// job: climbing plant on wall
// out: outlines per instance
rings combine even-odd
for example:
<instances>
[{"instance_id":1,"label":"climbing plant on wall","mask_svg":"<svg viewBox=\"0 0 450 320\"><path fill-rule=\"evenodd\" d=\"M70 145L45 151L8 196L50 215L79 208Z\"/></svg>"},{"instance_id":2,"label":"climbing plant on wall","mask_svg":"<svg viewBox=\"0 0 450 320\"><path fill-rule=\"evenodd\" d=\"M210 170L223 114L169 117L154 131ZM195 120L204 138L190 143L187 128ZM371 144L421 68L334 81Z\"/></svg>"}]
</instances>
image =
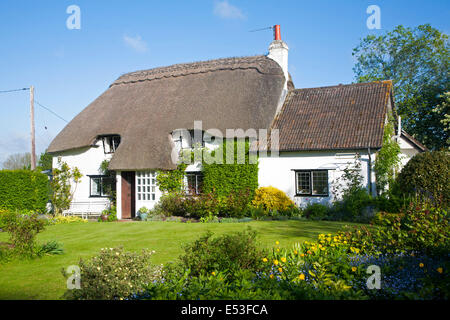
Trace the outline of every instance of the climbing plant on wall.
<instances>
[{"instance_id":1,"label":"climbing plant on wall","mask_svg":"<svg viewBox=\"0 0 450 320\"><path fill-rule=\"evenodd\" d=\"M203 192L207 193L211 193L219 197L224 197L228 196L232 193L247 191L251 193L250 199L252 199L254 192L258 187L258 165L257 161L251 161L252 157L249 152L250 146L249 141L236 140L227 142L232 144L232 148L227 148L227 144L226 140L218 149L209 152L209 158L222 159L221 164L216 161L208 164L203 156ZM226 159L233 159L231 162ZM245 151L240 153L240 150Z\"/></svg>"},{"instance_id":2,"label":"climbing plant on wall","mask_svg":"<svg viewBox=\"0 0 450 320\"><path fill-rule=\"evenodd\" d=\"M382 193L389 184L392 183L399 168L400 160L400 147L396 140L393 137L395 133L393 124L393 120L394 119L390 118L384 129L383 142L382 148L378 152L375 160L374 167L376 178L376 185L378 193Z\"/></svg>"}]
</instances>

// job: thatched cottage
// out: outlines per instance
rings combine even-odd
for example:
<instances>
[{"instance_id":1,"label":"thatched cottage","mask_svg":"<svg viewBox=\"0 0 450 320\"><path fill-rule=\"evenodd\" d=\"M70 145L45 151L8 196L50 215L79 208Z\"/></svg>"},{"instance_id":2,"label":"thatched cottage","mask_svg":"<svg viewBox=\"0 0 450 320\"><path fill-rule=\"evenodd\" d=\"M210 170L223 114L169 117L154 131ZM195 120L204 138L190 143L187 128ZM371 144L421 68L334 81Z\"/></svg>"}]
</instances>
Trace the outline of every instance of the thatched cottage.
<instances>
[{"instance_id":1,"label":"thatched cottage","mask_svg":"<svg viewBox=\"0 0 450 320\"><path fill-rule=\"evenodd\" d=\"M192 147L194 141L213 149L215 132L224 133L230 129L278 131L278 140L276 144L269 138L264 148L268 153L259 155L259 186L271 185L284 191L300 206L312 201L329 202L336 196L331 191L331 182L342 174L343 167L359 153L362 163L361 172L368 190L375 194L375 175L371 167L382 144L384 128L390 113L395 116L391 81L302 89L295 89L288 71L288 46L281 39L278 25L267 55L237 58L230 58L176 65L129 73L120 77L101 95L75 117L54 139L47 150L54 155L54 166L58 165L57 158L79 168L84 177L77 187L69 214L99 214L109 203L103 188L105 177L98 171L103 160L110 160L109 169L116 171L117 206L119 218L132 218L141 207L151 208L162 195L156 184L156 169L172 170L176 167L172 151ZM400 144L405 162L415 154L424 150L424 146L397 127L396 138ZM201 191L201 166L194 164L187 168L187 190ZM201 120L203 141L195 141L193 125ZM188 137L181 134L176 140L173 133L182 128L187 129Z\"/></svg>"}]
</instances>

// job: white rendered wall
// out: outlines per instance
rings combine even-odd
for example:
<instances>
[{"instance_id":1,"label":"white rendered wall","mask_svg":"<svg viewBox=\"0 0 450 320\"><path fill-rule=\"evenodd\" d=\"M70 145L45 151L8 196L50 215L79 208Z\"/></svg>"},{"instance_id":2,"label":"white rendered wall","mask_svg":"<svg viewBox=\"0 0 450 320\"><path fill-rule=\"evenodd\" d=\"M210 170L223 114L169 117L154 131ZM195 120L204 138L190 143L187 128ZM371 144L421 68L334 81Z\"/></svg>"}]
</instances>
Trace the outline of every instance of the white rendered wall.
<instances>
[{"instance_id":1,"label":"white rendered wall","mask_svg":"<svg viewBox=\"0 0 450 320\"><path fill-rule=\"evenodd\" d=\"M403 137L399 137L398 141L401 151L401 167L403 168L404 165L415 155L419 153L419 152L416 147Z\"/></svg>"},{"instance_id":2,"label":"white rendered wall","mask_svg":"<svg viewBox=\"0 0 450 320\"><path fill-rule=\"evenodd\" d=\"M340 152L324 151L319 151L315 152L312 151L308 152L280 152L279 157L273 158L269 156L259 158L259 173L258 171L259 186L273 186L283 191L299 206L303 207L310 203L315 203L330 204L336 195L332 195L332 182L343 174L343 171L349 162L354 162L354 155L356 151L344 151ZM328 169L329 197L305 196L296 196L295 181L295 169L301 170L302 169L308 170L319 169ZM361 173L364 185L368 188L368 167L369 159L367 151L358 151L361 157ZM371 169L372 192L375 193L375 175ZM372 166L375 159L375 153L371 151L371 156Z\"/></svg>"},{"instance_id":3,"label":"white rendered wall","mask_svg":"<svg viewBox=\"0 0 450 320\"><path fill-rule=\"evenodd\" d=\"M96 147L89 147L63 152L53 156L53 167L56 168L58 164L58 158L60 157L62 161L67 163L70 168L78 167L82 175L81 182L76 185L73 189L75 191L73 200L70 209L63 213L68 214L98 214L105 209L109 207L109 202L108 198L90 197L90 179L88 175L101 175L100 166L103 161L111 158L112 154L104 154L103 145L101 140L96 142Z\"/></svg>"}]
</instances>

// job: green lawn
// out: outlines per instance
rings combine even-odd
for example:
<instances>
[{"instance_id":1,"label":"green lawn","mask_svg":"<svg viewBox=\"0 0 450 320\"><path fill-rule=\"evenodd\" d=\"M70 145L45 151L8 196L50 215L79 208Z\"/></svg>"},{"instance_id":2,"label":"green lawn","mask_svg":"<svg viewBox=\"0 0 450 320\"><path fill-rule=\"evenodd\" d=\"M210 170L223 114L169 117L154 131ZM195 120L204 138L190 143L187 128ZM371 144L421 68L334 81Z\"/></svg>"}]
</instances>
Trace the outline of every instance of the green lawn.
<instances>
[{"instance_id":1,"label":"green lawn","mask_svg":"<svg viewBox=\"0 0 450 320\"><path fill-rule=\"evenodd\" d=\"M205 231L210 230L217 234L241 230L249 226L258 231L259 239L263 246L271 247L277 239L281 246L289 246L295 243L307 240L314 240L319 233L333 233L348 223L319 221L257 221L246 223L229 223L217 224L162 222L86 223L76 223L51 226L47 227L45 231L38 235L38 242L53 240L63 243L65 251L64 255L47 256L33 260L15 261L5 264L0 264L0 299L59 299L65 290L65 280L61 273L61 269L77 263L80 257L89 257L97 253L101 248L121 246L128 250L139 250L144 247L156 251L153 262L159 264L175 260L181 252L181 244L194 240ZM5 242L8 238L7 233L0 233L0 242Z\"/></svg>"}]
</instances>

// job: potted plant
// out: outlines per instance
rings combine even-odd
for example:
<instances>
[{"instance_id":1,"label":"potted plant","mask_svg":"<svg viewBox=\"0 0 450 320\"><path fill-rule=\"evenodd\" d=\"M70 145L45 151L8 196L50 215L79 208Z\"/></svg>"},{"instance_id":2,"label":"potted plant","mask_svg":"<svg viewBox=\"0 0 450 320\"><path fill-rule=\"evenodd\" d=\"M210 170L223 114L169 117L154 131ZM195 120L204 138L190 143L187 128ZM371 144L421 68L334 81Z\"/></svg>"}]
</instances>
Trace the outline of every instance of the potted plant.
<instances>
[{"instance_id":1,"label":"potted plant","mask_svg":"<svg viewBox=\"0 0 450 320\"><path fill-rule=\"evenodd\" d=\"M106 209L102 211L101 216L101 220L104 222L108 220L109 212L110 211Z\"/></svg>"},{"instance_id":2,"label":"potted plant","mask_svg":"<svg viewBox=\"0 0 450 320\"><path fill-rule=\"evenodd\" d=\"M140 217L142 221L146 221L148 216L148 212L149 210L145 207L141 207L138 212Z\"/></svg>"}]
</instances>

